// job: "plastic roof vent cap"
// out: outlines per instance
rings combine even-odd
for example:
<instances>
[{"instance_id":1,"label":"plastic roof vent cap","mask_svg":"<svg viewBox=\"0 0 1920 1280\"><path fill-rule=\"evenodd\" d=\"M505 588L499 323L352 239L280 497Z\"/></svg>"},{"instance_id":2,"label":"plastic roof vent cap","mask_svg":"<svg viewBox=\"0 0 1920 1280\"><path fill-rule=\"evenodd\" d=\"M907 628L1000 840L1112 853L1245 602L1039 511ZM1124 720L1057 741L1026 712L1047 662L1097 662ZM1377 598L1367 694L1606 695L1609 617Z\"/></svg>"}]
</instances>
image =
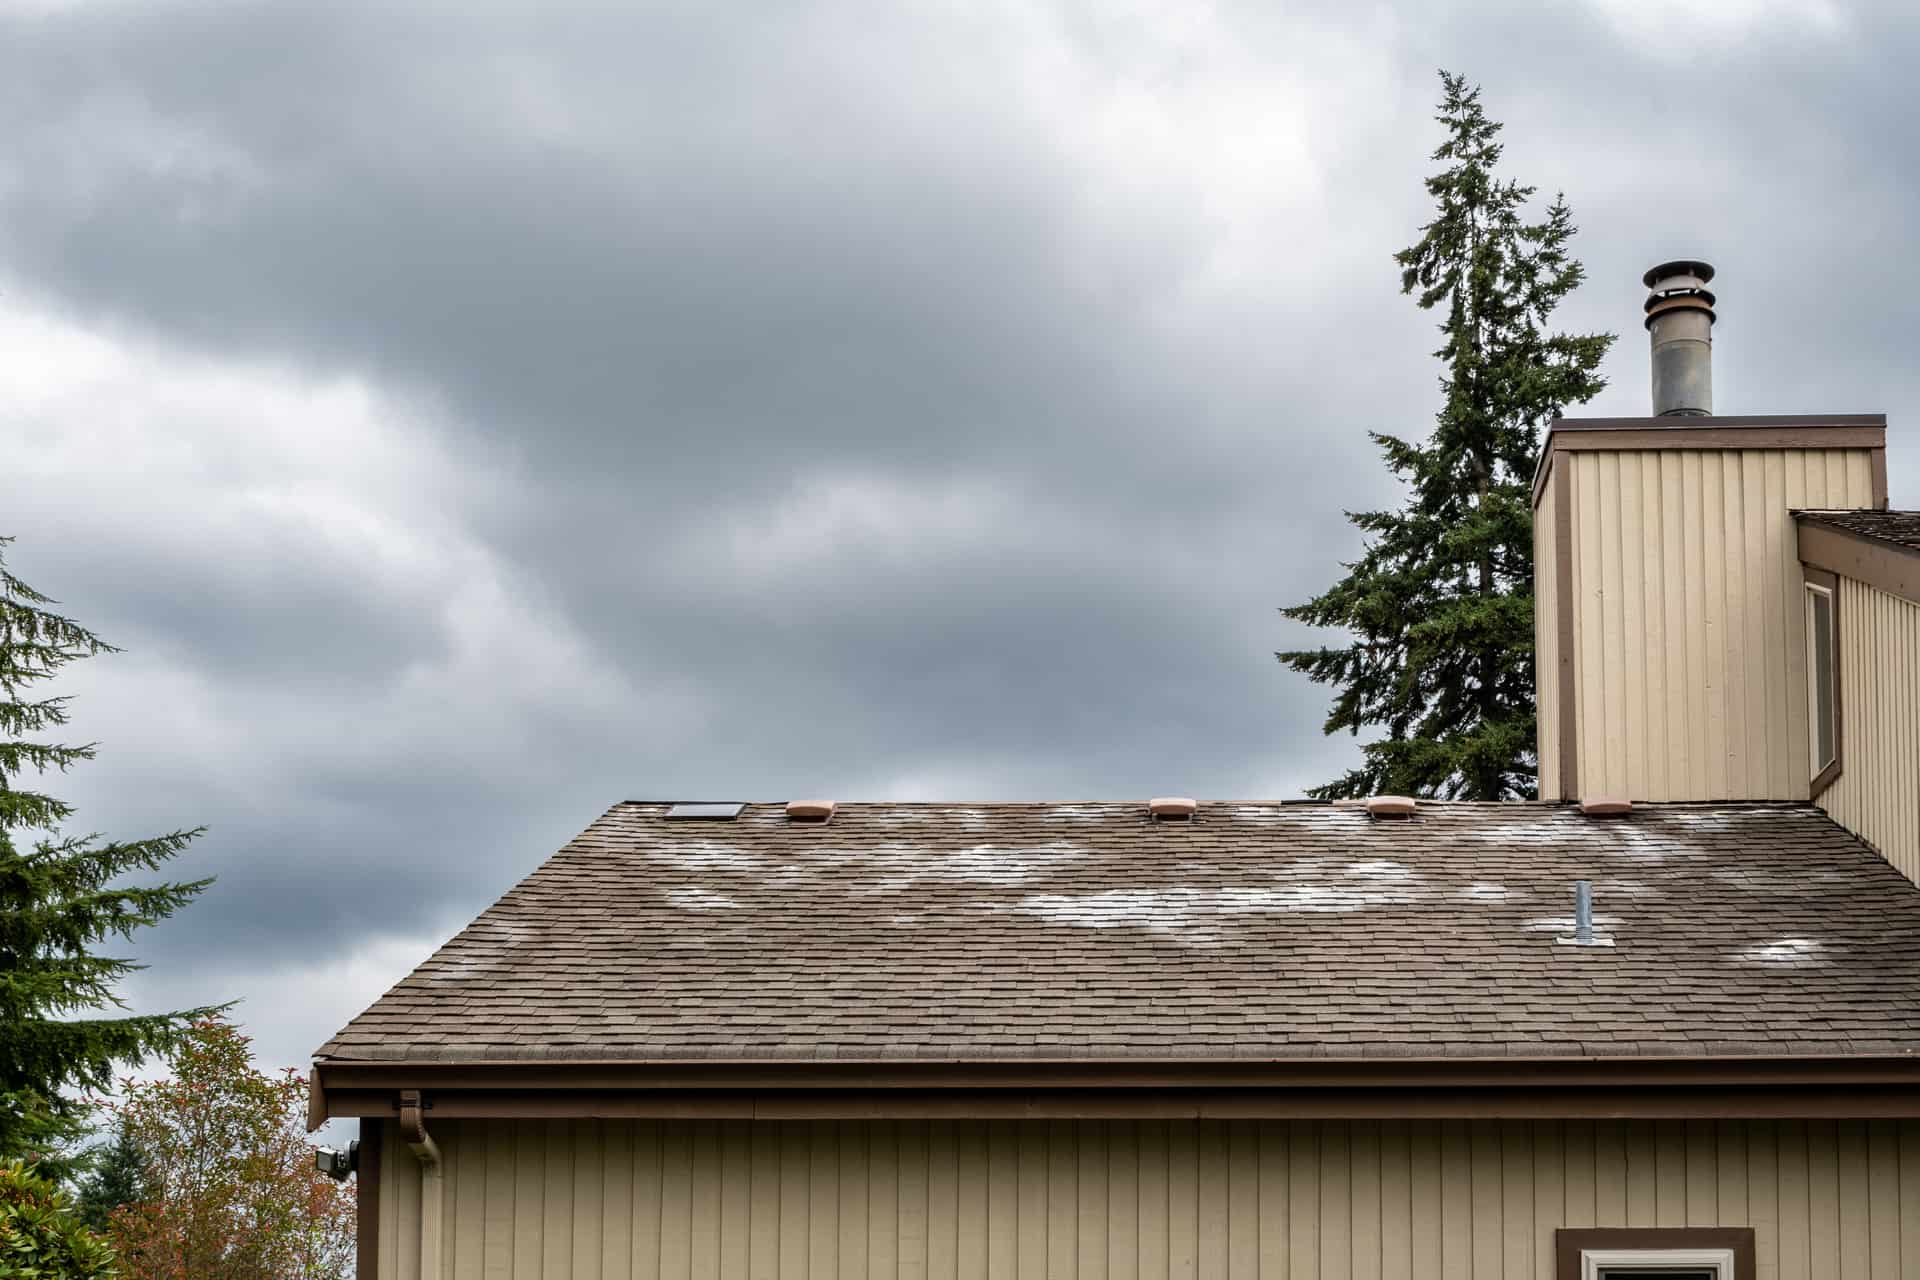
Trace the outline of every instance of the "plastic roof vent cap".
<instances>
[{"instance_id":1,"label":"plastic roof vent cap","mask_svg":"<svg viewBox=\"0 0 1920 1280\"><path fill-rule=\"evenodd\" d=\"M1157 797L1149 800L1149 813L1153 819L1191 819L1197 810L1197 803L1193 798L1177 797Z\"/></svg>"},{"instance_id":2,"label":"plastic roof vent cap","mask_svg":"<svg viewBox=\"0 0 1920 1280\"><path fill-rule=\"evenodd\" d=\"M1404 796L1375 796L1367 799L1366 806L1369 817L1377 819L1401 819L1412 818L1418 806L1413 798Z\"/></svg>"},{"instance_id":3,"label":"plastic roof vent cap","mask_svg":"<svg viewBox=\"0 0 1920 1280\"><path fill-rule=\"evenodd\" d=\"M1623 816L1632 812L1632 801L1624 796L1594 796L1585 798L1580 803L1580 809L1584 815L1592 817L1602 817Z\"/></svg>"},{"instance_id":4,"label":"plastic roof vent cap","mask_svg":"<svg viewBox=\"0 0 1920 1280\"><path fill-rule=\"evenodd\" d=\"M788 819L794 821L823 823L831 819L836 809L836 802L831 800L794 800L787 803L786 812Z\"/></svg>"}]
</instances>

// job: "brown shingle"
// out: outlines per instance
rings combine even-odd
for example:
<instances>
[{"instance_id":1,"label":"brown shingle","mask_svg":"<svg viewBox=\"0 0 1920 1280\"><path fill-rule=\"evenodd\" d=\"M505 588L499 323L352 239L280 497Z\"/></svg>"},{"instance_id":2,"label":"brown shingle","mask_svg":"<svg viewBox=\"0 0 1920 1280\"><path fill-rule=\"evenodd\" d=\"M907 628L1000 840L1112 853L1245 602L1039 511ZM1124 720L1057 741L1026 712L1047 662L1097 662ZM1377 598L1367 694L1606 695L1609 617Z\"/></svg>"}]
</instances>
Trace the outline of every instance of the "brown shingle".
<instances>
[{"instance_id":1,"label":"brown shingle","mask_svg":"<svg viewBox=\"0 0 1920 1280\"><path fill-rule=\"evenodd\" d=\"M1384 823L1346 806L1204 803L1193 824L1150 824L1141 805L844 804L828 825L790 824L779 805L752 805L733 823L664 822L662 805L622 804L609 811L339 1033L319 1054L334 1059L1215 1057L1874 1052L1920 1051L1920 890L1816 809L1801 805L1645 805L1626 818L1590 819L1563 805L1425 803L1413 821ZM1574 879L1594 881L1598 927L1613 947L1567 947Z\"/></svg>"}]
</instances>

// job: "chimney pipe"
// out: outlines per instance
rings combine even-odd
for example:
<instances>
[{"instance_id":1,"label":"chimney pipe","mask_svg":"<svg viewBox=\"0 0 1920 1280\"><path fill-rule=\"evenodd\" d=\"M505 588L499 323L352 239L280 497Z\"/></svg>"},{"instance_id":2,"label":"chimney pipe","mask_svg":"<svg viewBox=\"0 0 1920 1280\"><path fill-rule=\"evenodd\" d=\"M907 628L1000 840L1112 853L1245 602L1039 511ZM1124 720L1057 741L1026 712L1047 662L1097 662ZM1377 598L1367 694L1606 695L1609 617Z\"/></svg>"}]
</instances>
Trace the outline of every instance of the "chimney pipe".
<instances>
[{"instance_id":1,"label":"chimney pipe","mask_svg":"<svg viewBox=\"0 0 1920 1280\"><path fill-rule=\"evenodd\" d=\"M1712 414L1711 327L1715 320L1715 295L1706 287L1713 278L1715 268L1704 262L1684 260L1665 263L1648 271L1642 279L1650 291L1644 306L1651 344L1653 413L1657 416L1708 416Z\"/></svg>"}]
</instances>

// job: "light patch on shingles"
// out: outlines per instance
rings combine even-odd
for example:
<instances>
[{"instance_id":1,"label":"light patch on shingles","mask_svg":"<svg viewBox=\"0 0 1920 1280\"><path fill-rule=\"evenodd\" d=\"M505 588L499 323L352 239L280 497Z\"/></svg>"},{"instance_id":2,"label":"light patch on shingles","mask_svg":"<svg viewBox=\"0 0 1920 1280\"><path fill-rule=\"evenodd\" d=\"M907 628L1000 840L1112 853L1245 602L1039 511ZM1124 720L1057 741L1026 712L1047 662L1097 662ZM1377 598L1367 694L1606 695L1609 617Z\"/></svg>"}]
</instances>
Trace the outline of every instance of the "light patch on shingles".
<instances>
[{"instance_id":1,"label":"light patch on shingles","mask_svg":"<svg viewBox=\"0 0 1920 1280\"><path fill-rule=\"evenodd\" d=\"M696 886L684 886L666 890L664 895L672 906L684 910L707 911L737 909L740 904L730 896Z\"/></svg>"},{"instance_id":2,"label":"light patch on shingles","mask_svg":"<svg viewBox=\"0 0 1920 1280\"><path fill-rule=\"evenodd\" d=\"M1056 872L1065 865L1086 858L1086 850L1069 842L1030 846L1005 846L984 844L956 850L931 850L911 845L874 846L847 852L846 861L875 863L883 872L870 883L853 891L856 897L903 893L924 882L980 884L1013 887Z\"/></svg>"},{"instance_id":3,"label":"light patch on shingles","mask_svg":"<svg viewBox=\"0 0 1920 1280\"><path fill-rule=\"evenodd\" d=\"M1357 877L1373 879L1408 880L1414 876L1413 870L1404 864L1388 860L1375 860L1350 864L1346 869L1349 874Z\"/></svg>"},{"instance_id":4,"label":"light patch on shingles","mask_svg":"<svg viewBox=\"0 0 1920 1280\"><path fill-rule=\"evenodd\" d=\"M763 857L725 842L696 840L675 842L671 847L647 849L645 857L679 869L692 870L749 871L764 866Z\"/></svg>"},{"instance_id":5,"label":"light patch on shingles","mask_svg":"<svg viewBox=\"0 0 1920 1280\"><path fill-rule=\"evenodd\" d=\"M1476 883L1461 891L1461 896L1471 900L1494 902L1505 901L1526 895L1520 892L1511 890L1502 885L1493 883Z\"/></svg>"},{"instance_id":6,"label":"light patch on shingles","mask_svg":"<svg viewBox=\"0 0 1920 1280\"><path fill-rule=\"evenodd\" d=\"M1325 882L1240 887L1137 889L1116 889L1087 894L1032 894L1009 904L992 904L989 909L1029 915L1057 923L1090 928L1141 928L1198 946L1224 941L1223 926L1237 916L1301 913L1351 913L1375 907L1406 905L1429 895L1415 884L1418 878L1398 864L1382 864L1396 869L1391 875L1375 870L1343 880L1334 877Z\"/></svg>"},{"instance_id":7,"label":"light patch on shingles","mask_svg":"<svg viewBox=\"0 0 1920 1280\"><path fill-rule=\"evenodd\" d=\"M1824 963L1824 944L1818 940L1799 937L1790 937L1750 947L1736 953L1738 960L1771 965L1794 966Z\"/></svg>"}]
</instances>

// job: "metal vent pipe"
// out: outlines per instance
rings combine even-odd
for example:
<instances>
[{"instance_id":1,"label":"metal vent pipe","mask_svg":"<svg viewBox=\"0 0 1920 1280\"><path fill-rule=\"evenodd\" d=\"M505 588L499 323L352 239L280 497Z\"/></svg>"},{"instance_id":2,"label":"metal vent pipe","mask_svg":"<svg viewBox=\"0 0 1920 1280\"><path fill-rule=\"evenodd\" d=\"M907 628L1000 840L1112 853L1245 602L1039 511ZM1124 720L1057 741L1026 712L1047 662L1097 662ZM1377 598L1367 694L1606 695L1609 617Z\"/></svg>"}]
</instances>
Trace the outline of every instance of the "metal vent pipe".
<instances>
[{"instance_id":1,"label":"metal vent pipe","mask_svg":"<svg viewBox=\"0 0 1920 1280\"><path fill-rule=\"evenodd\" d=\"M1650 270L1642 278L1650 293L1643 307L1651 344L1653 413L1657 416L1706 416L1712 414L1711 328L1715 320L1715 294L1706 287L1714 276L1714 267L1704 262L1685 260L1665 263Z\"/></svg>"}]
</instances>

